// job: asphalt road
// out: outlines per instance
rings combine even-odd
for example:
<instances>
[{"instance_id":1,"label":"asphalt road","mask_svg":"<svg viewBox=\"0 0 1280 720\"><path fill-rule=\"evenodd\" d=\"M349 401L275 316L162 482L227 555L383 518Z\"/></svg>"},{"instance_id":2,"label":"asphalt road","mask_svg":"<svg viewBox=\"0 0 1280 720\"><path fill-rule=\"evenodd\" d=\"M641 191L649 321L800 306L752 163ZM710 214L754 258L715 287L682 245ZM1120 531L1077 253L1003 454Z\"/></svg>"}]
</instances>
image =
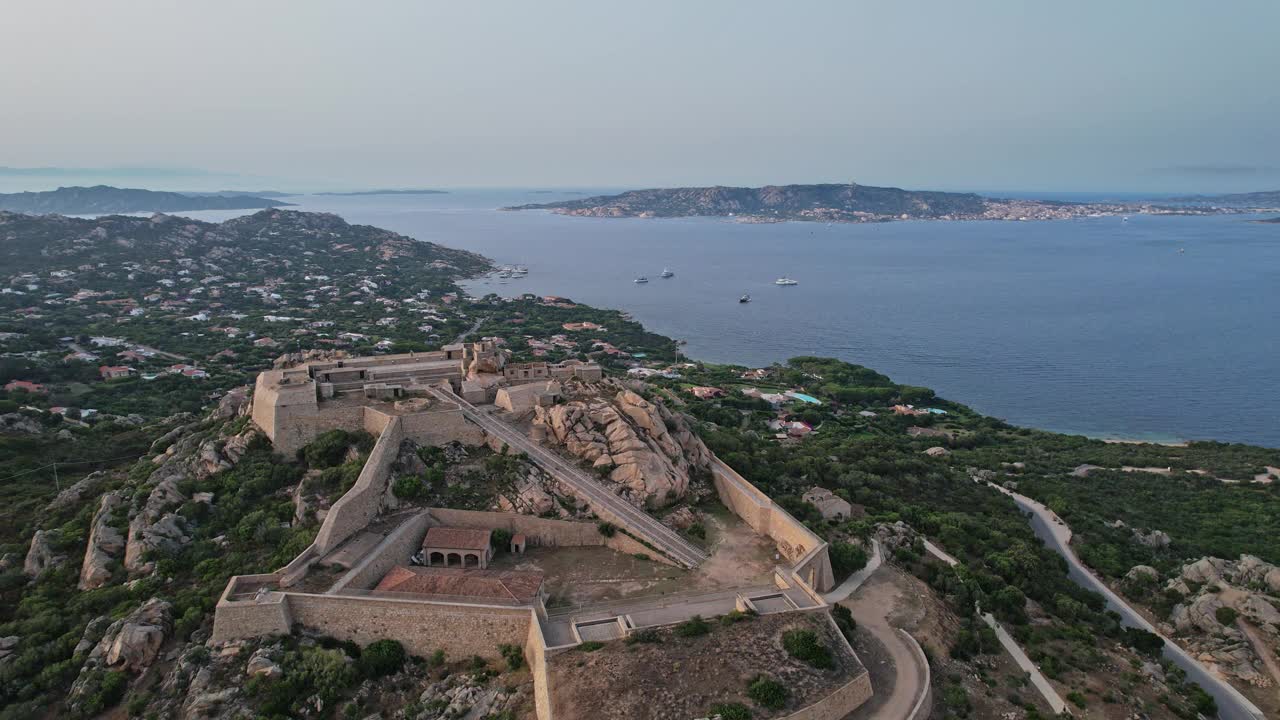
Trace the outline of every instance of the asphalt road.
<instances>
[{"instance_id":1,"label":"asphalt road","mask_svg":"<svg viewBox=\"0 0 1280 720\"><path fill-rule=\"evenodd\" d=\"M1029 498L992 485L1007 494L1025 511L1031 513L1030 522L1037 536L1067 560L1069 578L1081 586L1103 595L1107 602L1107 607L1120 615L1125 626L1140 628L1159 635L1154 626L1134 610L1081 563L1068 545L1072 532L1044 506ZM1162 655L1185 670L1189 679L1197 683L1216 700L1221 720L1266 720L1261 710L1225 681L1215 676L1167 637Z\"/></svg>"}]
</instances>

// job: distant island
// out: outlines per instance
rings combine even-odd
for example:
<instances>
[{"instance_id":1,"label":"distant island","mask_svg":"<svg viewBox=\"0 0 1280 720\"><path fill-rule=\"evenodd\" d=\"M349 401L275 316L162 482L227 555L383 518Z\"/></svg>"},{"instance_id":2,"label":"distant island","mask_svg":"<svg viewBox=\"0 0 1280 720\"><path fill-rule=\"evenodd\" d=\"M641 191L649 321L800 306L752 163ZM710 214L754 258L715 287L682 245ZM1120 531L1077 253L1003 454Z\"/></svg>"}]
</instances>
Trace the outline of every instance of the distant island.
<instances>
[{"instance_id":1,"label":"distant island","mask_svg":"<svg viewBox=\"0 0 1280 720\"><path fill-rule=\"evenodd\" d=\"M423 195L448 194L447 191L428 189L381 189L377 190L342 192L319 192L313 194L323 196L355 196L378 195Z\"/></svg>"},{"instance_id":2,"label":"distant island","mask_svg":"<svg viewBox=\"0 0 1280 720\"><path fill-rule=\"evenodd\" d=\"M1165 201L1183 204L1200 205L1205 204L1219 206L1258 208L1280 208L1280 190L1212 195L1193 195L1173 198Z\"/></svg>"},{"instance_id":3,"label":"distant island","mask_svg":"<svg viewBox=\"0 0 1280 720\"><path fill-rule=\"evenodd\" d=\"M173 212L205 210L260 209L290 205L285 202L252 195L194 194L120 188L100 185L91 187L60 187L54 191L25 192L0 194L0 210L30 214L61 214L66 215L131 213L138 212Z\"/></svg>"},{"instance_id":4,"label":"distant island","mask_svg":"<svg viewBox=\"0 0 1280 720\"><path fill-rule=\"evenodd\" d=\"M542 209L565 215L595 217L730 217L743 222L811 221L828 222L879 222L914 219L945 220L1040 220L1128 214L1215 214L1240 211L1248 205L1219 205L1163 203L1079 203L1039 200L990 198L971 193L910 190L854 184L811 184L753 188L720 186L640 190L550 203L513 206L503 210Z\"/></svg>"},{"instance_id":5,"label":"distant island","mask_svg":"<svg viewBox=\"0 0 1280 720\"><path fill-rule=\"evenodd\" d=\"M248 196L264 198L275 198L295 196L301 193L295 193L271 190L249 191L223 190L217 191L182 191L182 194L199 197L210 196L231 197Z\"/></svg>"}]
</instances>

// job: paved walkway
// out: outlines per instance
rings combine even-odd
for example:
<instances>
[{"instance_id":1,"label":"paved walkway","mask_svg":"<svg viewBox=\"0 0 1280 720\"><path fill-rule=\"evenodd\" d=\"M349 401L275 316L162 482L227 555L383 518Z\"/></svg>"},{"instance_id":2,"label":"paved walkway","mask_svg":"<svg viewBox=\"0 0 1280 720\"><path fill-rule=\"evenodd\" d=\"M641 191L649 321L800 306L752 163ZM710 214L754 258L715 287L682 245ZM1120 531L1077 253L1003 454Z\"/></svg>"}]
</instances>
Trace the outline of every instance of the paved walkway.
<instances>
[{"instance_id":1,"label":"paved walkway","mask_svg":"<svg viewBox=\"0 0 1280 720\"><path fill-rule=\"evenodd\" d=\"M545 470L574 489L579 495L615 517L626 529L642 538L681 564L691 568L699 565L708 558L708 554L645 512L635 507L559 456L534 442L502 421L488 415L450 391L432 386L430 391L443 401L457 404L467 418L487 432L518 451L523 452Z\"/></svg>"},{"instance_id":2,"label":"paved walkway","mask_svg":"<svg viewBox=\"0 0 1280 720\"><path fill-rule=\"evenodd\" d=\"M857 593L842 603L851 610L860 628L866 629L886 649L893 667L894 680L886 698L884 688L876 688L873 700L865 710L861 708L852 715L855 720L907 720L913 717L914 711L927 690L928 667L917 653L905 633L890 626L888 616L899 603L900 590L882 576L862 585Z\"/></svg>"},{"instance_id":3,"label":"paved walkway","mask_svg":"<svg viewBox=\"0 0 1280 720\"><path fill-rule=\"evenodd\" d=\"M983 620L996 634L998 640L1020 668L1029 674L1031 682L1054 711L1060 714L1066 710L1065 703L1038 666L1035 665L1005 628L989 612L981 615ZM959 564L958 560L925 538L924 543L926 551L953 568Z\"/></svg>"},{"instance_id":4,"label":"paved walkway","mask_svg":"<svg viewBox=\"0 0 1280 720\"><path fill-rule=\"evenodd\" d=\"M882 549L880 543L871 539L872 553L867 564L863 569L856 572L831 591L823 595L824 601L832 605L836 604L846 599L860 587L866 579L872 575L883 563Z\"/></svg>"},{"instance_id":5,"label":"paved walkway","mask_svg":"<svg viewBox=\"0 0 1280 720\"><path fill-rule=\"evenodd\" d=\"M1265 720L1262 711L1226 681L1211 673L1170 639L1160 634L1154 626L1128 604L1079 561L1069 544L1073 532L1056 514L1041 503L992 483L987 483L993 488L1011 497L1022 510L1031 513L1031 525L1036 534L1067 561L1069 578L1077 583L1104 596L1110 609L1122 616L1122 624L1143 629L1158 635L1165 641L1163 655L1185 671L1189 679L1197 683L1216 700L1219 708L1219 717L1223 720Z\"/></svg>"}]
</instances>

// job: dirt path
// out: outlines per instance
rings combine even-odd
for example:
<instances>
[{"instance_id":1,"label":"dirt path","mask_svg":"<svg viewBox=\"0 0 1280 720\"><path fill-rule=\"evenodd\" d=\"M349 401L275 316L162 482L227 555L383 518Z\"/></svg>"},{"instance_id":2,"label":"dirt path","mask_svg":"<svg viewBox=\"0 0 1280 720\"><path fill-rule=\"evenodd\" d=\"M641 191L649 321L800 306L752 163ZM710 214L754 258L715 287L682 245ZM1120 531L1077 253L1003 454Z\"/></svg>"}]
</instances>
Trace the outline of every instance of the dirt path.
<instances>
[{"instance_id":1,"label":"dirt path","mask_svg":"<svg viewBox=\"0 0 1280 720\"><path fill-rule=\"evenodd\" d=\"M901 590L882 574L870 577L850 598L841 603L852 611L860 629L865 629L883 650L884 656L869 658L883 669L885 664L892 668L892 673L883 673L883 678L893 677L888 687L876 686L873 700L855 711L847 720L900 720L908 718L923 689L925 669L920 667L915 653L901 633L890 625L888 615L900 604Z\"/></svg>"}]
</instances>

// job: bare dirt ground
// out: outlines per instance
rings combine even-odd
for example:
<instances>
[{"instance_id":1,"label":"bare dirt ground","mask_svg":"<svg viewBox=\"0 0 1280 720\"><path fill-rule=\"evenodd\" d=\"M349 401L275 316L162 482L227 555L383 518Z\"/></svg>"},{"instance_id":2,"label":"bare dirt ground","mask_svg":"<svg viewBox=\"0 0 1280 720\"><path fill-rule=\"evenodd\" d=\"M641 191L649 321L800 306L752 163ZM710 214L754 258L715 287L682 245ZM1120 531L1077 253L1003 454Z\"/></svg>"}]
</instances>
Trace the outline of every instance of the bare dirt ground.
<instances>
[{"instance_id":1,"label":"bare dirt ground","mask_svg":"<svg viewBox=\"0 0 1280 720\"><path fill-rule=\"evenodd\" d=\"M576 605L641 597L714 590L771 583L776 549L769 539L758 536L746 525L727 512L707 516L705 520L710 558L699 567L691 571L639 558L602 547L531 548L523 555L499 554L491 564L492 568L543 572L551 606Z\"/></svg>"},{"instance_id":2,"label":"bare dirt ground","mask_svg":"<svg viewBox=\"0 0 1280 720\"><path fill-rule=\"evenodd\" d=\"M756 617L726 626L714 621L710 634L691 638L677 637L671 628L658 631L659 643L612 642L591 653L578 648L549 658L550 683L556 720L684 720L707 716L714 704L737 701L749 707L755 720L784 716L825 696L862 670L854 657L846 652L837 654L837 669L819 671L789 656L781 645L781 634L789 628L812 628L832 651L843 646L822 614L805 613ZM763 672L792 689L785 709L772 712L751 702L746 693L749 681Z\"/></svg>"}]
</instances>

